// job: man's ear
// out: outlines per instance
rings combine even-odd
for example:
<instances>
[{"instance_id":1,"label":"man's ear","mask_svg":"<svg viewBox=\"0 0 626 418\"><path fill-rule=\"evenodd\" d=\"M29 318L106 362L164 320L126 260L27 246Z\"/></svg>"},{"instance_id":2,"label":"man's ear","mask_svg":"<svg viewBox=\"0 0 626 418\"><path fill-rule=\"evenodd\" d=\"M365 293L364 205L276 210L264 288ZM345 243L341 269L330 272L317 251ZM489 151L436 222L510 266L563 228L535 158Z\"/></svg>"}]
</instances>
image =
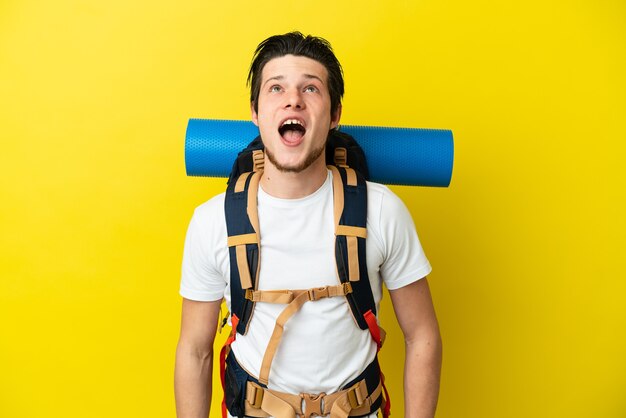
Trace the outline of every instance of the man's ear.
<instances>
[{"instance_id":1,"label":"man's ear","mask_svg":"<svg viewBox=\"0 0 626 418\"><path fill-rule=\"evenodd\" d=\"M335 113L331 115L331 122L330 129L332 129L336 128L339 124L339 123L341 116L342 110L342 106L343 105L339 104Z\"/></svg>"},{"instance_id":2,"label":"man's ear","mask_svg":"<svg viewBox=\"0 0 626 418\"><path fill-rule=\"evenodd\" d=\"M252 120L255 125L258 126L258 115L255 109L255 102L253 101L250 102L251 116Z\"/></svg>"}]
</instances>

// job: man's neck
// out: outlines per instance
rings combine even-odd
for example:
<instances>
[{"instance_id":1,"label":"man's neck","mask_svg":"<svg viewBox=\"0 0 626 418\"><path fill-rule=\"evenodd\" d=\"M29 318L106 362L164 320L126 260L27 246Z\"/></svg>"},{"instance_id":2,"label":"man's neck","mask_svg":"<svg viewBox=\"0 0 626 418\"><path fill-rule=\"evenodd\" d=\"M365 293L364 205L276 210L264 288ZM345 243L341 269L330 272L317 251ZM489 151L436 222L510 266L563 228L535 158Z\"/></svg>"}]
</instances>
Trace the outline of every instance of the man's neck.
<instances>
[{"instance_id":1,"label":"man's neck","mask_svg":"<svg viewBox=\"0 0 626 418\"><path fill-rule=\"evenodd\" d=\"M264 171L260 181L261 186L265 192L274 197L285 199L295 199L305 197L317 191L324 183L328 175L327 168L325 164L325 160L321 158L306 169L298 173L288 172L282 172L270 163L266 156Z\"/></svg>"}]
</instances>

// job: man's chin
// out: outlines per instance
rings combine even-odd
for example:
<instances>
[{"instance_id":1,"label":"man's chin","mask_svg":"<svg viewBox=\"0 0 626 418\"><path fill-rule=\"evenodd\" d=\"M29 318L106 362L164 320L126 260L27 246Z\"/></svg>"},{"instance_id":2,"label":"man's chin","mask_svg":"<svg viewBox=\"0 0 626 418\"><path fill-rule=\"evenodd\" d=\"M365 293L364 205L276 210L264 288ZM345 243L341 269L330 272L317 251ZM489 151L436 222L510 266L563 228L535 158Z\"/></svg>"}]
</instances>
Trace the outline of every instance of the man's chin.
<instances>
[{"instance_id":1,"label":"man's chin","mask_svg":"<svg viewBox=\"0 0 626 418\"><path fill-rule=\"evenodd\" d=\"M268 158L271 164L279 171L283 173L299 173L307 169L310 165L305 164L305 161L299 162L284 162L278 161L274 159L268 155Z\"/></svg>"},{"instance_id":2,"label":"man's chin","mask_svg":"<svg viewBox=\"0 0 626 418\"><path fill-rule=\"evenodd\" d=\"M271 164L279 171L285 173L299 173L304 171L310 167L313 163L317 161L324 152L326 148L322 147L321 149L315 150L299 161L279 161L273 153L266 148L265 152Z\"/></svg>"}]
</instances>

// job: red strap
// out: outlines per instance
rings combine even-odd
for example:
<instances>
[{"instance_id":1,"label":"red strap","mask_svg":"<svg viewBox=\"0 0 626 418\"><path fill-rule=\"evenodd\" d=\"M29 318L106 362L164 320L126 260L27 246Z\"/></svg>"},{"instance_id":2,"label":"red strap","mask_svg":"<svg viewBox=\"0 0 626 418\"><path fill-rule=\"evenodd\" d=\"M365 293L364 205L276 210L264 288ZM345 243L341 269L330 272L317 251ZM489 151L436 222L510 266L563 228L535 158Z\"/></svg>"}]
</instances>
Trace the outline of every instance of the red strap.
<instances>
[{"instance_id":1,"label":"red strap","mask_svg":"<svg viewBox=\"0 0 626 418\"><path fill-rule=\"evenodd\" d=\"M379 351L382 345L381 342L381 335L377 320L375 316L370 309L364 314L364 318L367 323L372 339L376 342L377 346L377 351Z\"/></svg>"},{"instance_id":2,"label":"red strap","mask_svg":"<svg viewBox=\"0 0 626 418\"><path fill-rule=\"evenodd\" d=\"M388 391L384 382L385 378L381 371L381 380L383 388L385 395L385 402L384 407L382 412L383 414L383 418L386 418L390 416L391 402L390 397Z\"/></svg>"},{"instance_id":3,"label":"red strap","mask_svg":"<svg viewBox=\"0 0 626 418\"><path fill-rule=\"evenodd\" d=\"M380 351L382 345L380 329L375 315L374 315L370 309L364 314L364 318L368 326L372 339L376 342L377 346L377 351ZM381 371L381 375L380 377L384 392L385 396L385 401L383 409L383 417L387 418L390 414L391 403L388 391L384 382L384 376Z\"/></svg>"},{"instance_id":4,"label":"red strap","mask_svg":"<svg viewBox=\"0 0 626 418\"><path fill-rule=\"evenodd\" d=\"M220 375L222 387L224 395L222 402L222 417L225 418L227 417L227 410L225 402L225 364L226 356L232 343L236 338L236 331L239 319L234 313L231 318L231 322L232 328L231 332L228 338L222 348L220 352Z\"/></svg>"}]
</instances>

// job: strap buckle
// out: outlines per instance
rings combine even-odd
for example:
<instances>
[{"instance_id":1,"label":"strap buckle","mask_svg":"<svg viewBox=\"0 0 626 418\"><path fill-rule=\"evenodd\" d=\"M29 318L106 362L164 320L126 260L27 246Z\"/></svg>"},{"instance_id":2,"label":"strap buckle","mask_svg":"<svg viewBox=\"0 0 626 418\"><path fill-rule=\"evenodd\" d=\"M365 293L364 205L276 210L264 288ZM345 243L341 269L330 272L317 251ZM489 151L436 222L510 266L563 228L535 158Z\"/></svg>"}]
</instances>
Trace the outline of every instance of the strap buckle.
<instances>
[{"instance_id":1,"label":"strap buckle","mask_svg":"<svg viewBox=\"0 0 626 418\"><path fill-rule=\"evenodd\" d=\"M356 409L361 407L368 396L367 391L366 385L364 381L361 381L348 390L347 394L348 400L352 409ZM361 392L365 391L365 393Z\"/></svg>"},{"instance_id":2,"label":"strap buckle","mask_svg":"<svg viewBox=\"0 0 626 418\"><path fill-rule=\"evenodd\" d=\"M253 171L257 172L259 171L263 171L264 167L264 152L261 150L256 150L252 152Z\"/></svg>"},{"instance_id":3,"label":"strap buckle","mask_svg":"<svg viewBox=\"0 0 626 418\"><path fill-rule=\"evenodd\" d=\"M336 166L341 167L348 167L347 162L347 149L343 147L338 147L335 149L334 156L334 161Z\"/></svg>"},{"instance_id":4,"label":"strap buckle","mask_svg":"<svg viewBox=\"0 0 626 418\"><path fill-rule=\"evenodd\" d=\"M264 390L262 387L252 384L248 386L248 392L246 397L251 406L256 409L260 409L263 401ZM250 394L250 389L254 389L254 393Z\"/></svg>"},{"instance_id":5,"label":"strap buckle","mask_svg":"<svg viewBox=\"0 0 626 418\"><path fill-rule=\"evenodd\" d=\"M352 293L353 289L352 288L352 284L349 282L344 282L343 284L342 282L343 290L345 295Z\"/></svg>"},{"instance_id":6,"label":"strap buckle","mask_svg":"<svg viewBox=\"0 0 626 418\"><path fill-rule=\"evenodd\" d=\"M329 290L327 286L324 286L324 287L308 289L307 294L308 292L308 297L310 301L315 301L324 298L329 297Z\"/></svg>"},{"instance_id":7,"label":"strap buckle","mask_svg":"<svg viewBox=\"0 0 626 418\"><path fill-rule=\"evenodd\" d=\"M302 400L302 404L301 408L303 412L302 418L308 418L312 416L323 416L324 404L324 398L327 394L322 393L315 395L305 393L301 393L300 396Z\"/></svg>"},{"instance_id":8,"label":"strap buckle","mask_svg":"<svg viewBox=\"0 0 626 418\"><path fill-rule=\"evenodd\" d=\"M247 289L245 289L245 299L251 300L252 302L253 298L253 290L249 288Z\"/></svg>"}]
</instances>

